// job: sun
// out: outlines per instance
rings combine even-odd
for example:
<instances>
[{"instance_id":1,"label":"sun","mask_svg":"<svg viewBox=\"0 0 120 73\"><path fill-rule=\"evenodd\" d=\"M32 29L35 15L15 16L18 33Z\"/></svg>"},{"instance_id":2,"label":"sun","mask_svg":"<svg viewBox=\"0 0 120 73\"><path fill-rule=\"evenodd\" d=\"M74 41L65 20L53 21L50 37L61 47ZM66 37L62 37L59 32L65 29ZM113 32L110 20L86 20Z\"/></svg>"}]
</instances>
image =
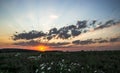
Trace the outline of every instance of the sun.
<instances>
[{"instance_id":1,"label":"sun","mask_svg":"<svg viewBox=\"0 0 120 73\"><path fill-rule=\"evenodd\" d=\"M38 45L40 46L36 46L36 49L43 52L47 50L49 48L47 46L43 45Z\"/></svg>"}]
</instances>

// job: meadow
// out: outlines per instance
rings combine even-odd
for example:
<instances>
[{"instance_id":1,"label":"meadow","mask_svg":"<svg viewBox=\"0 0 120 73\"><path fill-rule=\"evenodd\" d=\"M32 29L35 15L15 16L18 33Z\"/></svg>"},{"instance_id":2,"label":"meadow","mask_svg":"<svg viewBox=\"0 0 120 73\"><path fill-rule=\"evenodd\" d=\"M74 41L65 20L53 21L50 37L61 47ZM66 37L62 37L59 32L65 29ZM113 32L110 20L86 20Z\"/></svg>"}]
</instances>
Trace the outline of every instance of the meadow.
<instances>
[{"instance_id":1,"label":"meadow","mask_svg":"<svg viewBox=\"0 0 120 73\"><path fill-rule=\"evenodd\" d=\"M42 52L32 51L17 51L11 52L11 51L9 52L0 52L0 73L119 73L120 71L120 51L81 51L71 52L53 51Z\"/></svg>"}]
</instances>

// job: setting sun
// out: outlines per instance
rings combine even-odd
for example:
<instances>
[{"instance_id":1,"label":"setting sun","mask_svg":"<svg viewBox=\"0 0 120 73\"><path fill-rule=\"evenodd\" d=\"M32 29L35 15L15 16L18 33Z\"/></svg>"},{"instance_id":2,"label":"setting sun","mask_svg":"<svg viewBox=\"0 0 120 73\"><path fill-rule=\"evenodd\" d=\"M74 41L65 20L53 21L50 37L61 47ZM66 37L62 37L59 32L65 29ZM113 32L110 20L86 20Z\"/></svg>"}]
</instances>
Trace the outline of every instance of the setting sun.
<instances>
[{"instance_id":1,"label":"setting sun","mask_svg":"<svg viewBox=\"0 0 120 73\"><path fill-rule=\"evenodd\" d=\"M42 45L40 45L36 47L36 49L43 52L47 50L48 48L49 47Z\"/></svg>"}]
</instances>

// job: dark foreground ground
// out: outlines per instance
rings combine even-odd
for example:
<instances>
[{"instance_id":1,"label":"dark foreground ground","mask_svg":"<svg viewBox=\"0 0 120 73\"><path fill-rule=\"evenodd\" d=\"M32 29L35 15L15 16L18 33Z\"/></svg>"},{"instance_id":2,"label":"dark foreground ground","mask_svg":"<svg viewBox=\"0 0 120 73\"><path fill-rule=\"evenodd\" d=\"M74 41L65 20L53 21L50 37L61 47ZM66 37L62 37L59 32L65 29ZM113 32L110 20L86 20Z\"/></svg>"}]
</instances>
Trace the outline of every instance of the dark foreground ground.
<instances>
[{"instance_id":1,"label":"dark foreground ground","mask_svg":"<svg viewBox=\"0 0 120 73\"><path fill-rule=\"evenodd\" d=\"M46 52L40 53L42 52L29 51L31 52L25 51L26 52L18 51L13 51L15 52L9 51L11 52L0 52L0 73L120 73L120 51L90 51L84 52L86 51L74 52L58 52L60 51L52 52Z\"/></svg>"}]
</instances>

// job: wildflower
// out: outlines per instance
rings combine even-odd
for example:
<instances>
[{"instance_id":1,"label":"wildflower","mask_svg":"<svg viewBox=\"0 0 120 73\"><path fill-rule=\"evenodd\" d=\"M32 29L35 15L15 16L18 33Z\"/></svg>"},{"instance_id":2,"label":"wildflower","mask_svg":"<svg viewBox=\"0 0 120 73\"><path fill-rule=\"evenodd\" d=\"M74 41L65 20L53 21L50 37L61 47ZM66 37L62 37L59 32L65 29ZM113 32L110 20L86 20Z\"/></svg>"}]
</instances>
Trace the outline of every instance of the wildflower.
<instances>
[{"instance_id":1,"label":"wildflower","mask_svg":"<svg viewBox=\"0 0 120 73\"><path fill-rule=\"evenodd\" d=\"M41 67L41 71L42 70L46 67L42 66L44 67Z\"/></svg>"},{"instance_id":2,"label":"wildflower","mask_svg":"<svg viewBox=\"0 0 120 73\"><path fill-rule=\"evenodd\" d=\"M52 67L48 67L47 70L50 70L51 68Z\"/></svg>"},{"instance_id":3,"label":"wildflower","mask_svg":"<svg viewBox=\"0 0 120 73\"><path fill-rule=\"evenodd\" d=\"M72 69L68 69L69 73L71 70Z\"/></svg>"},{"instance_id":4,"label":"wildflower","mask_svg":"<svg viewBox=\"0 0 120 73\"><path fill-rule=\"evenodd\" d=\"M37 72L40 70L36 69L35 73L39 73Z\"/></svg>"},{"instance_id":5,"label":"wildflower","mask_svg":"<svg viewBox=\"0 0 120 73\"><path fill-rule=\"evenodd\" d=\"M43 70L41 73L45 73Z\"/></svg>"}]
</instances>

